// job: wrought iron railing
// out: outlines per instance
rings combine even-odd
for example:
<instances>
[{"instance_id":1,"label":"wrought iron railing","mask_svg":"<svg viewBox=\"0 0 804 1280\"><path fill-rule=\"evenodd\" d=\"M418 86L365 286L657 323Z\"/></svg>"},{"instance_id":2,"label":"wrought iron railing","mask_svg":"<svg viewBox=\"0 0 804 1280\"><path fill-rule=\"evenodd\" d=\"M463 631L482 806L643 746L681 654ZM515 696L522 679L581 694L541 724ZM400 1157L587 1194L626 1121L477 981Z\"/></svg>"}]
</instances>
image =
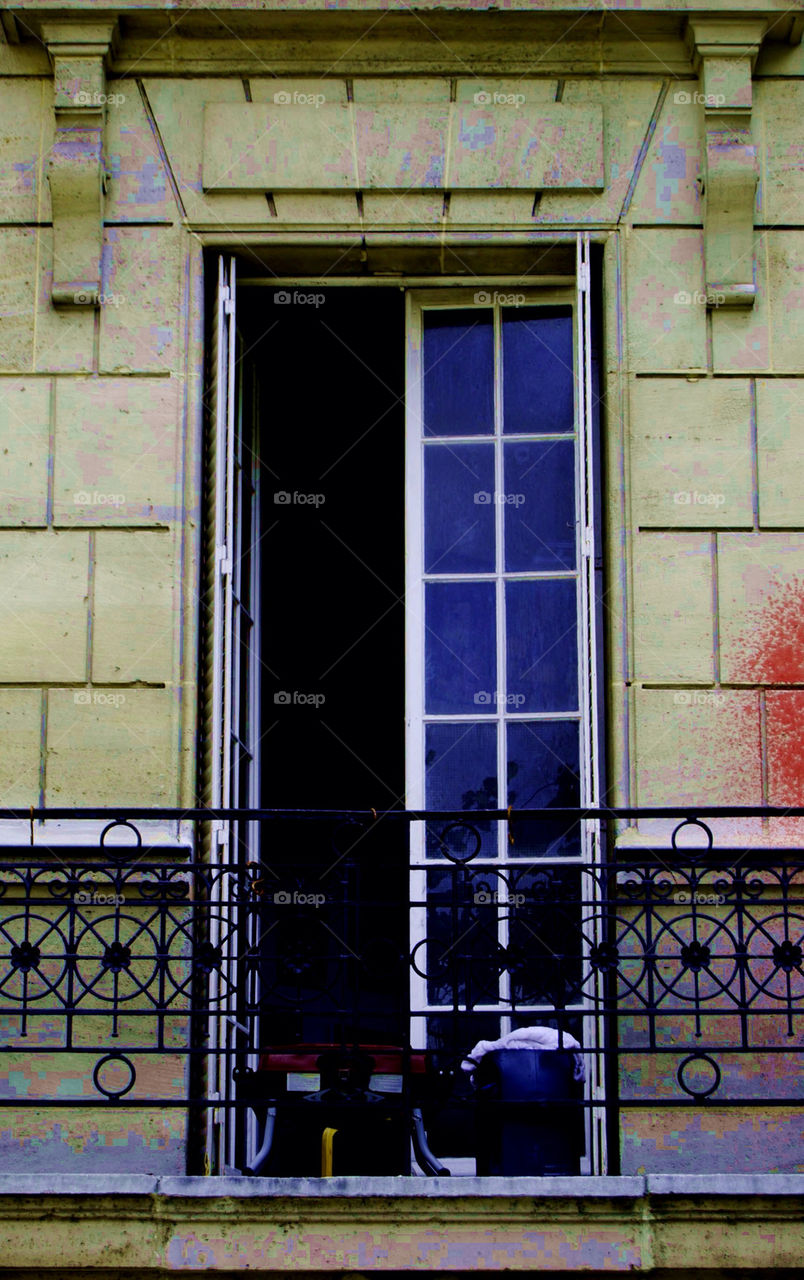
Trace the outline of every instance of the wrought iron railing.
<instances>
[{"instance_id":1,"label":"wrought iron railing","mask_svg":"<svg viewBox=\"0 0 804 1280\"><path fill-rule=\"evenodd\" d=\"M199 1151L208 1122L229 1115L228 1162L247 1164L248 1114L272 1090L265 1054L299 1045L392 1046L423 1052L427 1078L414 1100L435 1128L475 1104L463 1061L474 1043L522 1026L545 1025L578 1042L589 1085L555 1104L603 1115L612 1138L624 1110L682 1107L792 1108L800 1095L804 901L804 849L763 845L714 847L712 821L801 819L804 810L740 809L485 811L481 813L110 810L31 811L31 844L0 847L0 1093L12 1107L185 1109L195 1124ZM521 856L516 834L538 822L566 832L594 825L591 860L546 847L538 856ZM156 819L190 825L198 835L191 848L150 843L140 832ZM50 823L106 823L94 843L49 842ZM625 824L678 820L656 848L621 838ZM512 843L506 860L483 855L482 833L494 822L506 822ZM425 824L426 840L412 862L408 834L413 824ZM23 815L2 811L1 825ZM210 823L215 839L201 838Z\"/></svg>"}]
</instances>

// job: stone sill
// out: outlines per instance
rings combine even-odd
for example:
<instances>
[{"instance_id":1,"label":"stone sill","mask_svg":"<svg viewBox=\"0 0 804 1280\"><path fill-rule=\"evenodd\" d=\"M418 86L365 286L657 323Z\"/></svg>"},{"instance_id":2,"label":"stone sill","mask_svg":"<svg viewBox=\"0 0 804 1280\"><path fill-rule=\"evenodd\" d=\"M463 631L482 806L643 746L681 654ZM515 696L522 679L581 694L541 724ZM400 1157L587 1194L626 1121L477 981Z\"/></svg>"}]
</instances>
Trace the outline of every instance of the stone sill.
<instances>
[{"instance_id":1,"label":"stone sill","mask_svg":"<svg viewBox=\"0 0 804 1280\"><path fill-rule=\"evenodd\" d=\"M247 1275L275 1278L290 1272L319 1277L361 1277L371 1273L443 1272L452 1280L472 1272L537 1271L546 1278L581 1271L588 1280L638 1271L662 1280L796 1274L804 1254L804 1175L656 1175L603 1178L392 1178L266 1179L52 1174L0 1176L0 1275L6 1280L84 1280L167 1280L178 1271L205 1271L225 1280Z\"/></svg>"}]
</instances>

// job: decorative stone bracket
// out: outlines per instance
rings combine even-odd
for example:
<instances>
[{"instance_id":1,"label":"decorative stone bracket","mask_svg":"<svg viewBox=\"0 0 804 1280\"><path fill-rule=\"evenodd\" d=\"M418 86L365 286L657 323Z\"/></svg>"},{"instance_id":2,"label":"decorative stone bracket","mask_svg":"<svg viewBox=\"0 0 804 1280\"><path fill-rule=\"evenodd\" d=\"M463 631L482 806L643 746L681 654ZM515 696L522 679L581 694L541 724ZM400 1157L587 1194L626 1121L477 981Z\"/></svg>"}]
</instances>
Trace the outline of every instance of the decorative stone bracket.
<instances>
[{"instance_id":1,"label":"decorative stone bracket","mask_svg":"<svg viewBox=\"0 0 804 1280\"><path fill-rule=\"evenodd\" d=\"M54 258L52 300L54 306L98 307L100 298L103 207L106 179L103 147L107 97L105 67L115 31L115 23L56 22L43 24L42 34L54 64L54 101L57 127L48 167L53 216Z\"/></svg>"},{"instance_id":2,"label":"decorative stone bracket","mask_svg":"<svg viewBox=\"0 0 804 1280\"><path fill-rule=\"evenodd\" d=\"M767 24L764 20L732 19L691 19L687 32L702 87L698 97L704 116L704 165L700 180L703 204L705 274L707 306L752 306L756 295L754 244L754 205L759 173L757 150L751 134L752 72Z\"/></svg>"}]
</instances>

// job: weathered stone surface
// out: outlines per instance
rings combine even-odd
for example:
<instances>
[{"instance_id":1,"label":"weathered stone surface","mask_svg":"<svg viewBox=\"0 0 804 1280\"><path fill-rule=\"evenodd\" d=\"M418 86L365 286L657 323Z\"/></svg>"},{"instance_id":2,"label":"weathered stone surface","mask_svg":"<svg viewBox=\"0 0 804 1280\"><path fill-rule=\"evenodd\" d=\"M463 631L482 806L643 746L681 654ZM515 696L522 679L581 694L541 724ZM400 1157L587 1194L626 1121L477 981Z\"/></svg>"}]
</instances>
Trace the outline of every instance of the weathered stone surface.
<instances>
[{"instance_id":1,"label":"weathered stone surface","mask_svg":"<svg viewBox=\"0 0 804 1280\"><path fill-rule=\"evenodd\" d=\"M632 79L620 78L604 79L587 78L566 80L561 101L568 104L598 104L602 108L604 127L605 190L599 194L545 191L538 205L535 216L536 222L595 222L616 221L624 207L642 147L647 140L651 117L661 89L661 80L648 78ZM639 221L656 221L653 217Z\"/></svg>"},{"instance_id":2,"label":"weathered stone surface","mask_svg":"<svg viewBox=\"0 0 804 1280\"><path fill-rule=\"evenodd\" d=\"M102 378L87 380L62 379L57 386L54 521L61 525L165 524L180 519L177 469L179 441L177 396L178 384L171 379Z\"/></svg>"},{"instance_id":3,"label":"weathered stone surface","mask_svg":"<svg viewBox=\"0 0 804 1280\"><path fill-rule=\"evenodd\" d=\"M804 373L804 343L800 340L804 320L804 232L773 230L758 235L755 249L757 297L752 309L719 310L713 314L712 340L715 372L768 371L797 374Z\"/></svg>"},{"instance_id":4,"label":"weathered stone surface","mask_svg":"<svg viewBox=\"0 0 804 1280\"><path fill-rule=\"evenodd\" d=\"M88 559L88 538L82 533L22 532L7 530L0 533L0 633L4 637L0 655L0 682L79 681L86 677Z\"/></svg>"},{"instance_id":5,"label":"weathered stone surface","mask_svg":"<svg viewBox=\"0 0 804 1280\"><path fill-rule=\"evenodd\" d=\"M176 620L179 614L173 550L173 535L171 531L117 532L98 531L95 541L94 594L92 645L92 679L98 684L135 681L168 682L176 678L173 666Z\"/></svg>"},{"instance_id":6,"label":"weathered stone surface","mask_svg":"<svg viewBox=\"0 0 804 1280\"><path fill-rule=\"evenodd\" d=\"M76 314L54 309L51 304L52 262L52 231L50 227L24 228L0 227L0 277L3 281L4 302L0 319L0 372L77 371L91 369L93 354L93 317L87 310Z\"/></svg>"},{"instance_id":7,"label":"weathered stone surface","mask_svg":"<svg viewBox=\"0 0 804 1280\"><path fill-rule=\"evenodd\" d=\"M631 386L631 462L632 508L636 523L641 526L704 528L752 526L751 412L747 380L636 379Z\"/></svg>"},{"instance_id":8,"label":"weathered stone surface","mask_svg":"<svg viewBox=\"0 0 804 1280\"><path fill-rule=\"evenodd\" d=\"M627 243L627 271L626 298L630 367L636 371L706 369L706 317L702 234L694 230L640 229L631 233Z\"/></svg>"},{"instance_id":9,"label":"weathered stone surface","mask_svg":"<svg viewBox=\"0 0 804 1280\"><path fill-rule=\"evenodd\" d=\"M209 102L228 103L245 103L245 94L240 75L229 78L157 79L146 78L144 84L184 208L190 221L207 223L224 231L233 225L263 223L267 221L265 200L263 194L233 195L216 191L204 196L201 178L204 105Z\"/></svg>"},{"instance_id":10,"label":"weathered stone surface","mask_svg":"<svg viewBox=\"0 0 804 1280\"><path fill-rule=\"evenodd\" d=\"M26 807L39 804L42 709L42 695L38 689L0 689L0 745L0 807Z\"/></svg>"},{"instance_id":11,"label":"weathered stone surface","mask_svg":"<svg viewBox=\"0 0 804 1280\"><path fill-rule=\"evenodd\" d=\"M754 85L755 104L753 114L763 131L763 146L761 150L762 180L758 196L757 221L770 228L779 224L798 226L804 225L804 142L801 135L800 123L804 112L804 82L793 80L778 82L759 80Z\"/></svg>"},{"instance_id":12,"label":"weathered stone surface","mask_svg":"<svg viewBox=\"0 0 804 1280\"><path fill-rule=\"evenodd\" d=\"M105 221L142 222L176 219L177 211L167 173L135 82L131 79L118 82L109 82L108 93L114 99L109 103L105 133L106 160L109 172L105 206Z\"/></svg>"},{"instance_id":13,"label":"weathered stone surface","mask_svg":"<svg viewBox=\"0 0 804 1280\"><path fill-rule=\"evenodd\" d=\"M47 503L51 389L49 378L23 380L2 379L0 386L0 526L46 525L47 521Z\"/></svg>"},{"instance_id":14,"label":"weathered stone surface","mask_svg":"<svg viewBox=\"0 0 804 1280\"><path fill-rule=\"evenodd\" d=\"M635 737L638 805L647 806L695 804L730 805L757 805L762 804L759 696L756 692L707 688L676 690L636 688L635 695L636 726Z\"/></svg>"},{"instance_id":15,"label":"weathered stone surface","mask_svg":"<svg viewBox=\"0 0 804 1280\"><path fill-rule=\"evenodd\" d=\"M712 540L710 535L673 533L640 533L632 542L634 573L634 599L632 624L635 680L662 683L680 681L706 683L713 678L713 623Z\"/></svg>"},{"instance_id":16,"label":"weathered stone surface","mask_svg":"<svg viewBox=\"0 0 804 1280\"><path fill-rule=\"evenodd\" d=\"M719 620L722 678L732 683L757 684L804 684L804 533L721 534L718 538Z\"/></svg>"},{"instance_id":17,"label":"weathered stone surface","mask_svg":"<svg viewBox=\"0 0 804 1280\"><path fill-rule=\"evenodd\" d=\"M117 226L107 228L104 236L102 294L105 300L100 311L100 372L154 372L179 371L182 366L183 318L181 312L181 278L185 262L186 249L180 233L169 228Z\"/></svg>"},{"instance_id":18,"label":"weathered stone surface","mask_svg":"<svg viewBox=\"0 0 804 1280\"><path fill-rule=\"evenodd\" d=\"M759 507L759 523L762 528L801 526L804 509L804 379L758 379L756 388Z\"/></svg>"},{"instance_id":19,"label":"weathered stone surface","mask_svg":"<svg viewBox=\"0 0 804 1280\"><path fill-rule=\"evenodd\" d=\"M49 221L50 216L50 194L45 175L45 167L55 128L52 91L46 79L20 78L3 80L2 87L3 112L0 127L0 223Z\"/></svg>"},{"instance_id":20,"label":"weathered stone surface","mask_svg":"<svg viewBox=\"0 0 804 1280\"><path fill-rule=\"evenodd\" d=\"M132 688L124 690L94 687L90 690L56 689L48 691L46 802L50 805L140 807L177 805L178 801L176 782L178 761L177 724L177 690Z\"/></svg>"},{"instance_id":21,"label":"weathered stone surface","mask_svg":"<svg viewBox=\"0 0 804 1280\"><path fill-rule=\"evenodd\" d=\"M701 90L697 79L672 81L647 152L630 211L633 221L639 223L700 223L702 218L698 180L702 167L702 134L700 124L700 108L695 97Z\"/></svg>"}]
</instances>

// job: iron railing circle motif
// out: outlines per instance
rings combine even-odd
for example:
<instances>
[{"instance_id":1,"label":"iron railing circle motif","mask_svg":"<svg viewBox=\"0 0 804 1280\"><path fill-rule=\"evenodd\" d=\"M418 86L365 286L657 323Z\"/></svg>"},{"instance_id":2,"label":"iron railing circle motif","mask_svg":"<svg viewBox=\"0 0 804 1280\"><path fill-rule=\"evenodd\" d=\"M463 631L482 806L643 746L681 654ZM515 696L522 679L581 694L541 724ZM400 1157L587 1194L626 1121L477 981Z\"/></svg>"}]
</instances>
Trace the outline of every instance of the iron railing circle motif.
<instances>
[{"instance_id":1,"label":"iron railing circle motif","mask_svg":"<svg viewBox=\"0 0 804 1280\"><path fill-rule=\"evenodd\" d=\"M719 1088L722 1077L719 1065L709 1054L702 1052L694 1052L683 1059L677 1070L677 1080L682 1090L697 1101L702 1101L710 1096ZM714 1078L711 1084L705 1088L697 1088L685 1080L685 1070L694 1062L702 1062L711 1067L714 1073Z\"/></svg>"},{"instance_id":2,"label":"iron railing circle motif","mask_svg":"<svg viewBox=\"0 0 804 1280\"><path fill-rule=\"evenodd\" d=\"M93 1070L93 1082L97 1091L110 1100L121 1098L131 1091L136 1081L136 1070L132 1062L125 1054L118 1052L110 1052L99 1059ZM105 1066L111 1062L123 1063L129 1072L129 1079L120 1089L108 1089L102 1083L100 1077Z\"/></svg>"}]
</instances>

